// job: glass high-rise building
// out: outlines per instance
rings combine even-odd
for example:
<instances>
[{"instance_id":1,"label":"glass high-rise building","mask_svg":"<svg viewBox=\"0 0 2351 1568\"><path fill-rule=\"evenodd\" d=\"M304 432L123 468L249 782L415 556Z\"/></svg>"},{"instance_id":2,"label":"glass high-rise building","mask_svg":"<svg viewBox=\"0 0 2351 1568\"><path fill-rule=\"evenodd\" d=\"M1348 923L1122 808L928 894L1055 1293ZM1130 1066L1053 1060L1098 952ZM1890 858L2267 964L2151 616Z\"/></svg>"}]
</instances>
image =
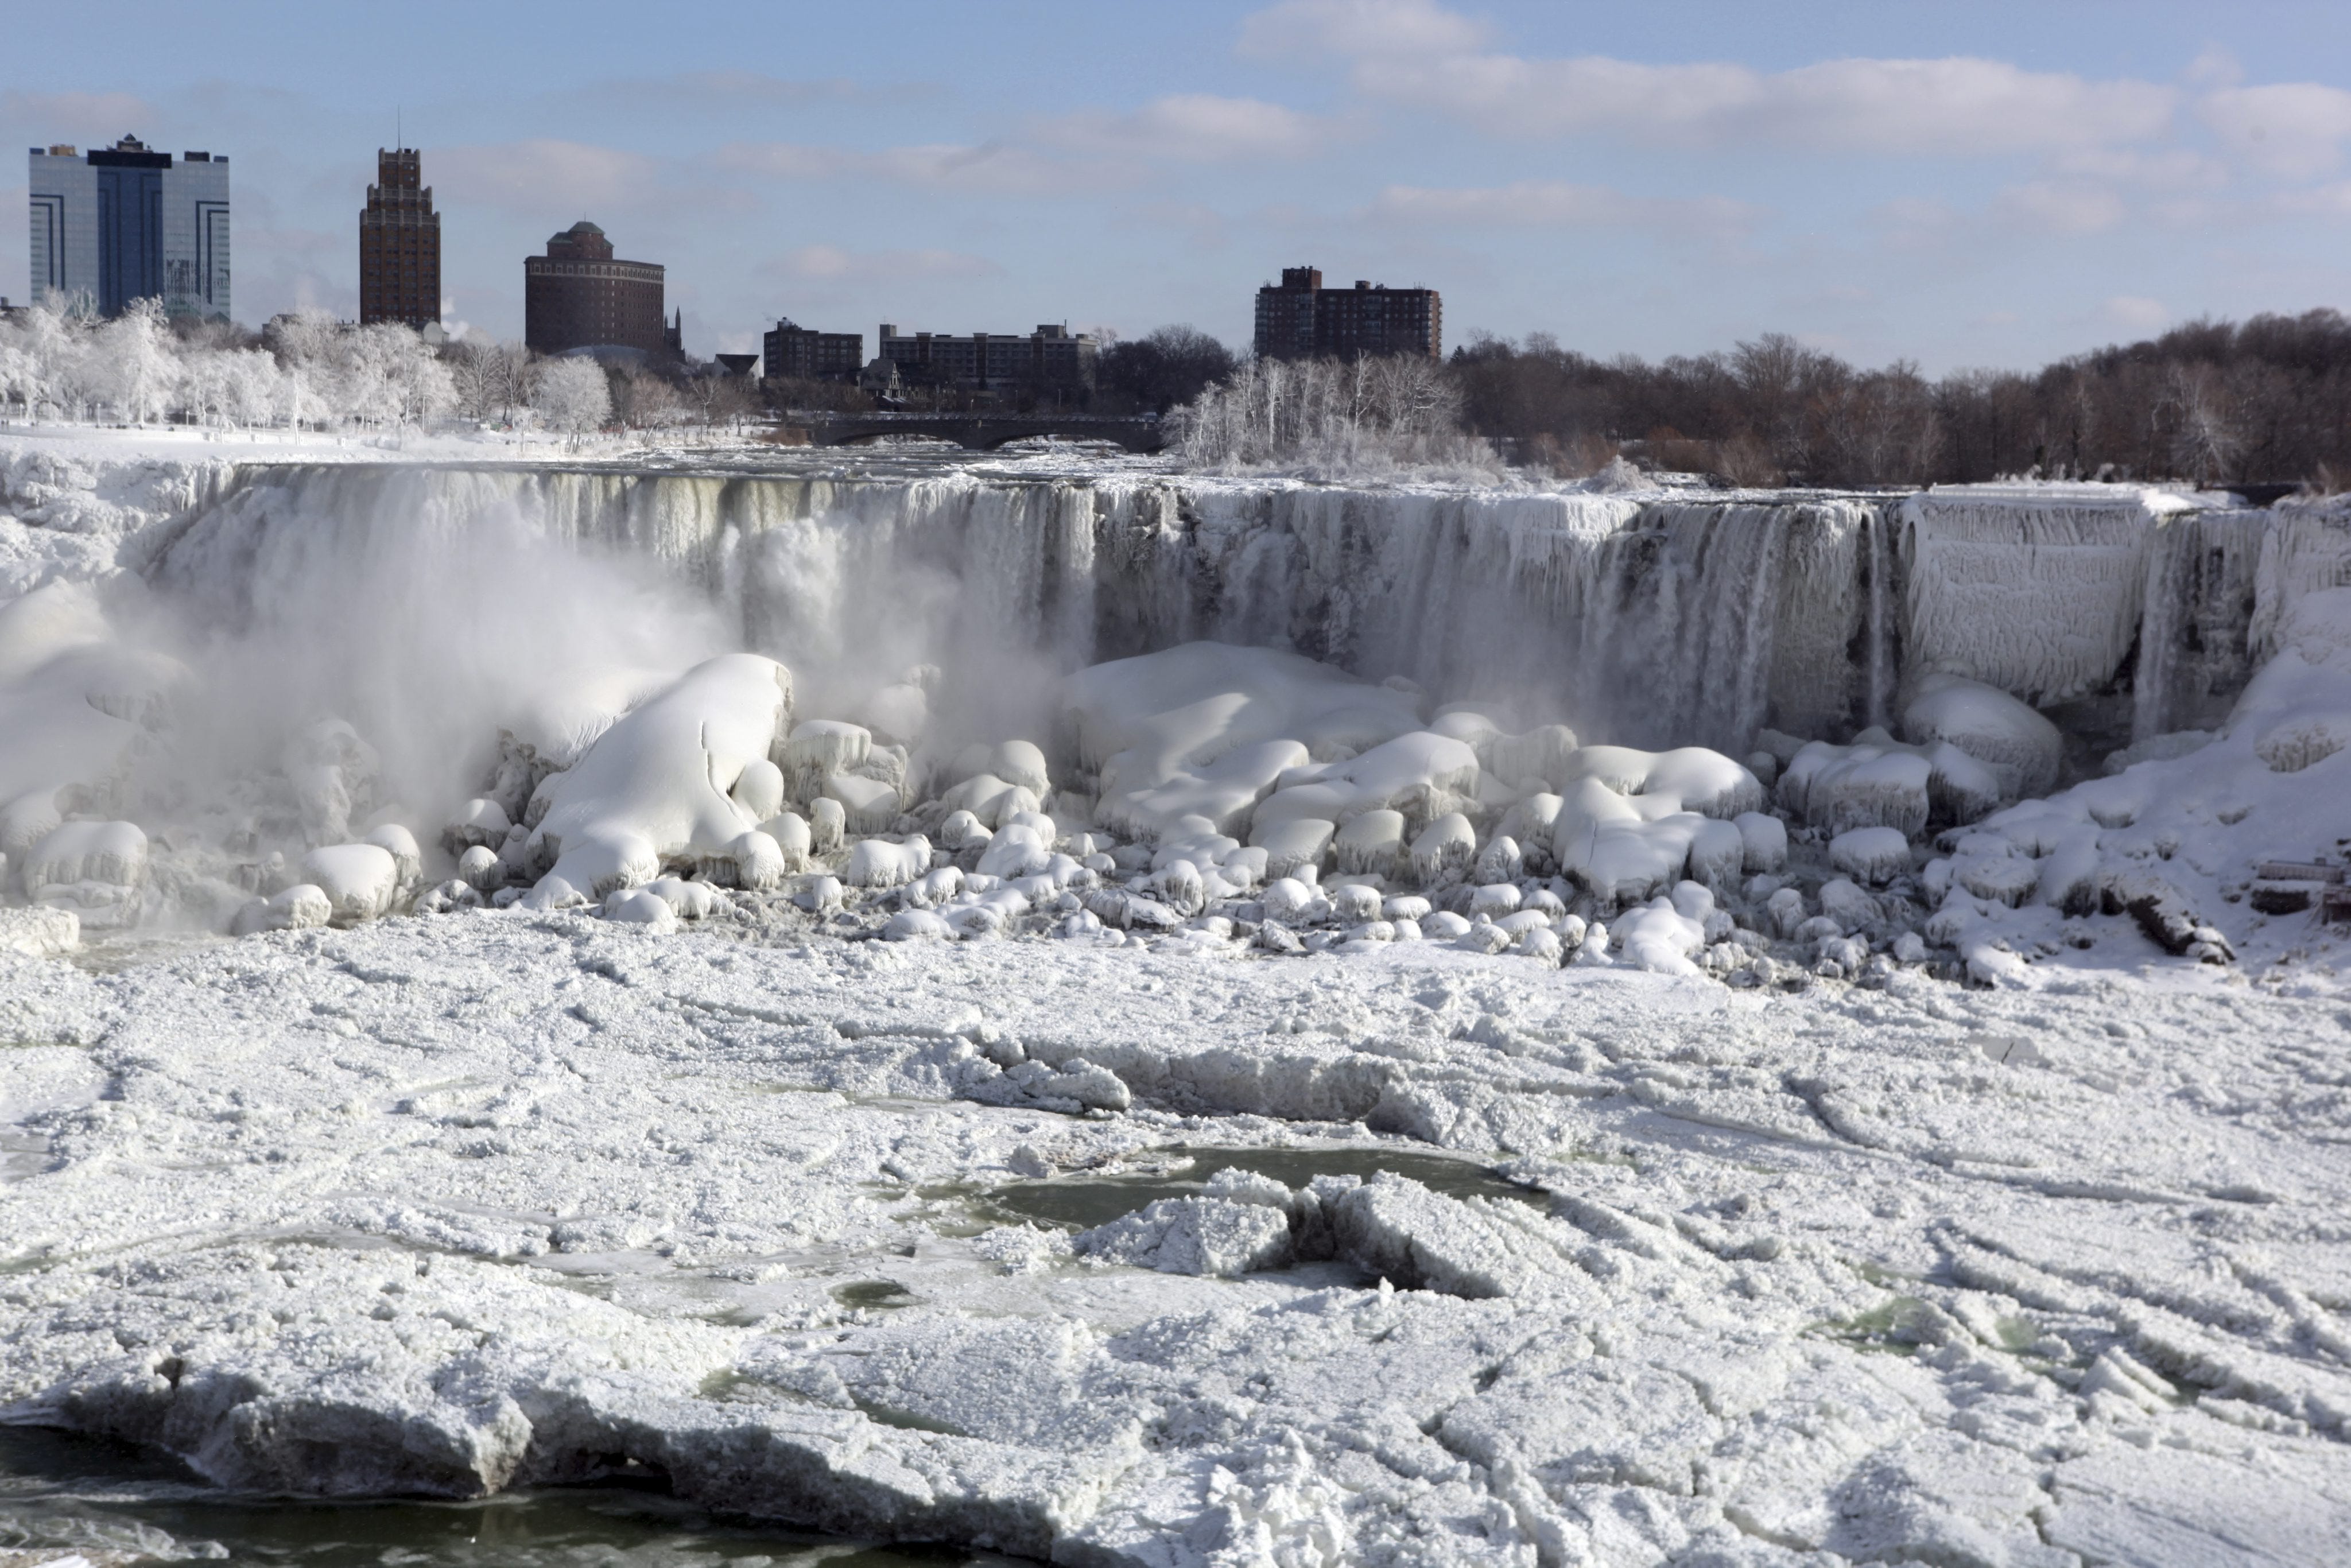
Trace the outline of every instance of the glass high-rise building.
<instances>
[{"instance_id":1,"label":"glass high-rise building","mask_svg":"<svg viewBox=\"0 0 2351 1568\"><path fill-rule=\"evenodd\" d=\"M30 293L35 303L80 304L110 317L138 298L160 298L170 315L228 319L231 314L229 159L203 152L184 152L178 161L127 136L112 147L81 153L68 144L30 149Z\"/></svg>"}]
</instances>

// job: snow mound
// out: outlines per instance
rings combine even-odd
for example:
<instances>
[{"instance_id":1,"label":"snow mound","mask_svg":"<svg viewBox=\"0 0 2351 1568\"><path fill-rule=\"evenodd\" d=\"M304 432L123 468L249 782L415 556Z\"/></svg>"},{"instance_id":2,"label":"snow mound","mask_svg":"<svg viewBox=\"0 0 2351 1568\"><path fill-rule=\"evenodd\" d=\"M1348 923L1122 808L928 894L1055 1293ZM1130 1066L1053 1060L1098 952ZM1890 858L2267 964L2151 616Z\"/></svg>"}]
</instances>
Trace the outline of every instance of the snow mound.
<instances>
[{"instance_id":1,"label":"snow mound","mask_svg":"<svg viewBox=\"0 0 2351 1568\"><path fill-rule=\"evenodd\" d=\"M2054 725L2029 706L1996 687L1952 674L1929 674L1919 681L1917 692L1903 711L1903 727L1913 744L1930 748L1938 742L1947 742L1991 767L1998 779L2002 801L2043 795L2056 783L2064 750L2063 737Z\"/></svg>"},{"instance_id":2,"label":"snow mound","mask_svg":"<svg viewBox=\"0 0 2351 1568\"><path fill-rule=\"evenodd\" d=\"M721 853L759 822L728 794L749 763L768 758L790 707L790 679L783 665L754 654L727 654L700 664L605 732L571 769L550 779L550 806L533 837L535 859L552 875L593 897L650 881L670 862Z\"/></svg>"},{"instance_id":3,"label":"snow mound","mask_svg":"<svg viewBox=\"0 0 2351 1568\"><path fill-rule=\"evenodd\" d=\"M1419 714L1407 695L1296 654L1214 643L1190 643L1157 653L1092 666L1064 682L1064 708L1072 724L1081 767L1100 775L1096 820L1114 831L1149 842L1178 817L1200 814L1237 839L1249 831L1251 813L1286 771L1325 758L1353 755L1420 727Z\"/></svg>"}]
</instances>

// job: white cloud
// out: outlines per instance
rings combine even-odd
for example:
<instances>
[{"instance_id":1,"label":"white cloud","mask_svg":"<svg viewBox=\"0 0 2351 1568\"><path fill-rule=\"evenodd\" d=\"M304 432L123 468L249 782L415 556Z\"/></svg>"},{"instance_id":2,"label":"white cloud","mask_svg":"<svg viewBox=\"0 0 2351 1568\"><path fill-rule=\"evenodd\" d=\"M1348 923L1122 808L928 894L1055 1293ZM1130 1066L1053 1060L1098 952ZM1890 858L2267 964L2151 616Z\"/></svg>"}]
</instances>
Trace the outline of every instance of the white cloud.
<instances>
[{"instance_id":1,"label":"white cloud","mask_svg":"<svg viewBox=\"0 0 2351 1568\"><path fill-rule=\"evenodd\" d=\"M1113 161L1064 159L1005 143L916 145L874 151L784 142L736 142L720 149L715 159L720 168L783 179L868 179L923 188L1010 195L1050 195L1128 185L1140 177L1140 170Z\"/></svg>"},{"instance_id":2,"label":"white cloud","mask_svg":"<svg viewBox=\"0 0 2351 1568\"><path fill-rule=\"evenodd\" d=\"M1355 56L1388 55L1408 57L1466 53L1483 45L1489 30L1481 24L1425 0L1285 0L1246 19L1238 48L1244 57L1268 59L1330 53Z\"/></svg>"},{"instance_id":3,"label":"white cloud","mask_svg":"<svg viewBox=\"0 0 2351 1568\"><path fill-rule=\"evenodd\" d=\"M1460 226L1550 226L1633 229L1677 234L1727 236L1751 227L1761 210L1720 196L1684 199L1633 196L1611 188L1549 181L1524 181L1499 187L1445 189L1392 185L1383 191L1368 210L1374 219L1408 224Z\"/></svg>"},{"instance_id":4,"label":"white cloud","mask_svg":"<svg viewBox=\"0 0 2351 1568\"><path fill-rule=\"evenodd\" d=\"M2169 309L2158 300L2147 297L2114 296L2105 300L2100 308L2099 315L2107 324L2126 331L2147 333L2160 330L2172 319Z\"/></svg>"},{"instance_id":5,"label":"white cloud","mask_svg":"<svg viewBox=\"0 0 2351 1568\"><path fill-rule=\"evenodd\" d=\"M445 191L444 205L454 201L490 204L525 212L590 216L590 208L627 205L645 200L664 189L662 165L653 158L613 149L555 139L537 139L510 143L451 147L432 153L435 183Z\"/></svg>"},{"instance_id":6,"label":"white cloud","mask_svg":"<svg viewBox=\"0 0 2351 1568\"><path fill-rule=\"evenodd\" d=\"M126 134L141 135L152 145L160 145L153 132L161 129L156 110L145 100L129 93L33 93L12 89L0 93L0 120L18 127L44 146L69 140L78 145L108 144Z\"/></svg>"},{"instance_id":7,"label":"white cloud","mask_svg":"<svg viewBox=\"0 0 2351 1568\"><path fill-rule=\"evenodd\" d=\"M2231 89L2209 94L2196 107L2199 115L2229 152L2261 172L2287 179L2308 179L2332 171L2340 162L2344 142L2351 138L2351 92L2313 82Z\"/></svg>"},{"instance_id":8,"label":"white cloud","mask_svg":"<svg viewBox=\"0 0 2351 1568\"><path fill-rule=\"evenodd\" d=\"M1368 91L1454 115L1496 136L1516 139L1595 131L1693 148L1737 146L1759 142L1846 152L1980 155L2126 144L2156 136L2170 123L2179 95L2169 87L2137 81L2093 82L2071 74L2031 72L2002 61L1976 58L1835 60L1771 74L1729 63L1654 66L1603 57L1542 60L1486 54L1417 61L1370 58L1357 62L1356 79Z\"/></svg>"},{"instance_id":9,"label":"white cloud","mask_svg":"<svg viewBox=\"0 0 2351 1568\"><path fill-rule=\"evenodd\" d=\"M1998 193L1991 205L1995 215L2013 227L2064 235L2082 235L2111 229L2123 222L2128 212L2123 198L2109 187L2083 182L2036 180L2008 187Z\"/></svg>"},{"instance_id":10,"label":"white cloud","mask_svg":"<svg viewBox=\"0 0 2351 1568\"><path fill-rule=\"evenodd\" d=\"M759 274L794 281L832 283L852 280L896 281L936 277L972 277L998 275L1003 268L983 256L941 249L854 251L830 245L815 244L799 247L758 267Z\"/></svg>"},{"instance_id":11,"label":"white cloud","mask_svg":"<svg viewBox=\"0 0 2351 1568\"><path fill-rule=\"evenodd\" d=\"M1286 0L1244 23L1241 52L1265 57L1320 54L1351 60L1356 86L1374 96L1436 110L1505 139L1602 132L1668 144L1719 148L1762 142L1842 152L1973 155L2128 144L2158 135L2169 126L2181 95L2173 86L2134 80L2092 81L2070 73L2031 71L2001 60L1960 57L1929 59L1844 58L1771 73L1727 61L1655 65L1607 57L1536 58L1481 51L1483 26L1426 0Z\"/></svg>"},{"instance_id":12,"label":"white cloud","mask_svg":"<svg viewBox=\"0 0 2351 1568\"><path fill-rule=\"evenodd\" d=\"M1040 122L1035 132L1040 141L1096 152L1116 152L1186 161L1209 162L1259 158L1298 158L1315 152L1335 137L1334 125L1282 106L1259 100L1194 94L1163 97L1127 115L1090 110Z\"/></svg>"}]
</instances>

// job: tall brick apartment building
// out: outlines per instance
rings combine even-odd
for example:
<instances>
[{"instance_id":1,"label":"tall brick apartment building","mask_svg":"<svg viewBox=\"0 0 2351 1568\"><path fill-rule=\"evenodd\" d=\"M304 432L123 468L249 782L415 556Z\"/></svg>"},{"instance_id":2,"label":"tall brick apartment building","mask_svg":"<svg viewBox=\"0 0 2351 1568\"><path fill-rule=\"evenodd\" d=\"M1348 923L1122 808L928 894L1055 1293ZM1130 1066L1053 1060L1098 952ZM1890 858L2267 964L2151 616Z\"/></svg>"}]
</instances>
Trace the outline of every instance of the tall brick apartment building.
<instances>
[{"instance_id":1,"label":"tall brick apartment building","mask_svg":"<svg viewBox=\"0 0 2351 1568\"><path fill-rule=\"evenodd\" d=\"M1256 299L1254 346L1260 358L1339 357L1416 353L1441 358L1442 310L1439 292L1423 287L1395 288L1358 279L1352 289L1324 288L1320 269L1308 267L1283 269L1280 285L1261 287Z\"/></svg>"},{"instance_id":2,"label":"tall brick apartment building","mask_svg":"<svg viewBox=\"0 0 2351 1568\"><path fill-rule=\"evenodd\" d=\"M399 323L421 329L439 322L441 314L441 239L439 216L434 209L431 188L422 186L420 153L414 149L380 150L378 181L368 188L367 204L360 216L360 324Z\"/></svg>"},{"instance_id":3,"label":"tall brick apartment building","mask_svg":"<svg viewBox=\"0 0 2351 1568\"><path fill-rule=\"evenodd\" d=\"M630 348L655 357L679 352L683 328L664 320L664 267L615 258L613 247L598 225L583 220L549 239L546 256L525 258L525 340L528 349L545 355L588 348Z\"/></svg>"}]
</instances>

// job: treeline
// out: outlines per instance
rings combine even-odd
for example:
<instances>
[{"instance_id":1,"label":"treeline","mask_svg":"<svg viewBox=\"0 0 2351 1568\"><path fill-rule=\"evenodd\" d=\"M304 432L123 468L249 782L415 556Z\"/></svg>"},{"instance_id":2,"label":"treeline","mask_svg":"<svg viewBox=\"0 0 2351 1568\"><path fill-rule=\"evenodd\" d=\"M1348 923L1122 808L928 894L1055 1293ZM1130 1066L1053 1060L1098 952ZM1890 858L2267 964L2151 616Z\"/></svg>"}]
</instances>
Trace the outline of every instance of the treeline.
<instances>
[{"instance_id":1,"label":"treeline","mask_svg":"<svg viewBox=\"0 0 2351 1568\"><path fill-rule=\"evenodd\" d=\"M1708 473L1740 485L1899 486L2023 476L2236 483L2307 483L2328 491L2351 484L2351 321L2331 308L2292 317L2263 314L2241 324L2199 320L2145 341L2079 354L2035 371L1962 371L1931 381L1907 361L1867 371L1782 334L1768 334L1723 352L1650 361L1590 359L1540 333L1519 342L1482 336L1456 350L1447 363L1459 383L1464 425L1516 461L1573 476L1593 472L1620 454L1647 467Z\"/></svg>"},{"instance_id":2,"label":"treeline","mask_svg":"<svg viewBox=\"0 0 2351 1568\"><path fill-rule=\"evenodd\" d=\"M588 357L541 357L520 345L473 335L437 344L402 324L352 325L321 311L301 310L273 318L258 333L230 324L167 319L159 300L139 300L110 320L37 306L0 318L0 417L13 412L28 420L131 424L177 423L225 429L402 431L458 417L490 426L580 435L613 425L637 430L737 423L757 412L757 394L739 378L697 362L605 366Z\"/></svg>"}]
</instances>

